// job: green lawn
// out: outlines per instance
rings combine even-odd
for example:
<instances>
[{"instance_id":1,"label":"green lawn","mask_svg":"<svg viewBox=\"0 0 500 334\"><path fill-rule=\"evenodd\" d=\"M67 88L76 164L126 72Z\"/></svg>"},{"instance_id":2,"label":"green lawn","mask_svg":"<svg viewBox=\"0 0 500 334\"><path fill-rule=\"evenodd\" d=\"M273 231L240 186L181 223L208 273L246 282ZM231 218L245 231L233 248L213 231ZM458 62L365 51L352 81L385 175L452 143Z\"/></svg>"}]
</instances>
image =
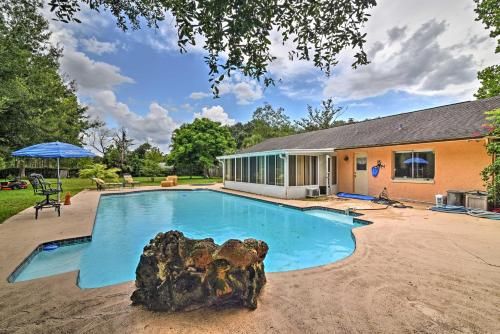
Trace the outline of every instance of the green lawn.
<instances>
[{"instance_id":1,"label":"green lawn","mask_svg":"<svg viewBox=\"0 0 500 334\"><path fill-rule=\"evenodd\" d=\"M34 205L36 201L42 200L42 196L35 196L30 185L28 189L7 191L0 191L0 224L8 218L29 207ZM61 195L62 199L68 190L73 196L83 189L95 189L95 185L88 179L73 179L62 179L64 193ZM202 184L209 183L220 182L223 180L216 178L206 178L193 176L191 179L189 176L181 176L179 179L179 184ZM134 180L141 181L142 185L159 185L160 181L164 179L164 177L156 177L153 183L150 177L134 177ZM50 179L47 181L55 183L56 179Z\"/></svg>"}]
</instances>

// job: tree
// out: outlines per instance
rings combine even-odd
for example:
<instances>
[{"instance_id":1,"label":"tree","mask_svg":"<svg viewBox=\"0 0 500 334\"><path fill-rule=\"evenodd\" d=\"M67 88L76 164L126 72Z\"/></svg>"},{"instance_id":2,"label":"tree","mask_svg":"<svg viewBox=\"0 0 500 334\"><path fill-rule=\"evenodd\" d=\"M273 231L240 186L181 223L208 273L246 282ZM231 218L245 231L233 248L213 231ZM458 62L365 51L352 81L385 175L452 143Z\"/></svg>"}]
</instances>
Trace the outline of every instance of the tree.
<instances>
[{"instance_id":1,"label":"tree","mask_svg":"<svg viewBox=\"0 0 500 334\"><path fill-rule=\"evenodd\" d=\"M252 135L263 140L270 138L284 136L296 133L296 130L289 118L285 113L284 109L280 107L276 109L266 102L263 107L259 107L254 111L252 119L252 126L253 128Z\"/></svg>"},{"instance_id":2,"label":"tree","mask_svg":"<svg viewBox=\"0 0 500 334\"><path fill-rule=\"evenodd\" d=\"M231 134L235 140L236 142L236 149L240 149L244 147L244 143L248 137L252 136L253 129L253 125L251 122L241 123L243 122L239 122L229 127Z\"/></svg>"},{"instance_id":3,"label":"tree","mask_svg":"<svg viewBox=\"0 0 500 334\"><path fill-rule=\"evenodd\" d=\"M134 176L140 176L142 175L142 171L143 163L146 158L146 154L148 150L150 150L152 146L147 142L145 142L132 151L127 158L128 164Z\"/></svg>"},{"instance_id":4,"label":"tree","mask_svg":"<svg viewBox=\"0 0 500 334\"><path fill-rule=\"evenodd\" d=\"M490 201L496 206L500 197L500 159L496 159L500 154L500 141L493 139L486 146L488 154L493 157L491 164L484 169L481 173L482 178L487 188ZM489 133L492 138L500 138L500 108L486 113L488 122L489 120L490 133Z\"/></svg>"},{"instance_id":5,"label":"tree","mask_svg":"<svg viewBox=\"0 0 500 334\"><path fill-rule=\"evenodd\" d=\"M165 161L165 157L158 147L152 147L146 152L145 157L145 159L159 163Z\"/></svg>"},{"instance_id":6,"label":"tree","mask_svg":"<svg viewBox=\"0 0 500 334\"><path fill-rule=\"evenodd\" d=\"M119 156L119 165L122 172L130 172L131 170L130 166L127 165L129 152L129 148L133 145L133 140L128 138L127 131L124 127L115 132L113 139L114 146L118 152Z\"/></svg>"},{"instance_id":7,"label":"tree","mask_svg":"<svg viewBox=\"0 0 500 334\"><path fill-rule=\"evenodd\" d=\"M49 43L50 34L47 22L37 11L42 1L20 1L8 0L0 2L0 149L0 153L7 154L12 150L27 146L35 143L58 140L75 144L81 144L81 136L91 125L85 114L86 109L78 103L73 82L65 83L59 73L59 60L61 56L61 51Z\"/></svg>"},{"instance_id":8,"label":"tree","mask_svg":"<svg viewBox=\"0 0 500 334\"><path fill-rule=\"evenodd\" d=\"M265 103L264 105L257 108L253 113L252 120L246 123L237 123L229 128L236 141L238 150L239 149L252 146L270 138L284 136L296 133L296 129L282 107L275 109L269 104Z\"/></svg>"},{"instance_id":9,"label":"tree","mask_svg":"<svg viewBox=\"0 0 500 334\"><path fill-rule=\"evenodd\" d=\"M500 34L500 5L498 0L473 0L476 4L475 11L477 15L476 21L481 21L485 24L485 28L490 31L490 37L497 38ZM497 39L497 44L496 53L500 53L500 39Z\"/></svg>"},{"instance_id":10,"label":"tree","mask_svg":"<svg viewBox=\"0 0 500 334\"><path fill-rule=\"evenodd\" d=\"M213 166L218 164L216 157L225 154L234 152L236 144L228 128L223 126L219 122L215 122L205 118L197 118L191 123L184 124L173 132L172 138L171 151L167 160L177 168L188 168L192 171L198 168L203 170L205 175L208 175L208 169Z\"/></svg>"},{"instance_id":11,"label":"tree","mask_svg":"<svg viewBox=\"0 0 500 334\"><path fill-rule=\"evenodd\" d=\"M146 153L150 150L152 149L152 145L150 143L146 142L137 147L133 152L133 154L137 156L138 158L142 160L146 158Z\"/></svg>"},{"instance_id":12,"label":"tree","mask_svg":"<svg viewBox=\"0 0 500 334\"><path fill-rule=\"evenodd\" d=\"M111 130L107 128L103 122L97 121L94 127L87 131L85 141L87 145L95 149L99 153L105 156L108 148L112 142L112 134Z\"/></svg>"},{"instance_id":13,"label":"tree","mask_svg":"<svg viewBox=\"0 0 500 334\"><path fill-rule=\"evenodd\" d=\"M475 11L477 15L476 21L482 21L485 25L486 29L490 30L490 36L493 38L497 38L500 34L500 6L498 0L474 0L476 4ZM481 82L481 86L478 91L474 96L479 99L496 96L500 94L500 65L492 65L478 72L478 78ZM497 39L497 45L495 53L500 53L500 39Z\"/></svg>"},{"instance_id":14,"label":"tree","mask_svg":"<svg viewBox=\"0 0 500 334\"><path fill-rule=\"evenodd\" d=\"M103 163L107 165L107 166L119 168L120 166L120 153L116 147L112 143L107 149L105 154L103 158Z\"/></svg>"},{"instance_id":15,"label":"tree","mask_svg":"<svg viewBox=\"0 0 500 334\"><path fill-rule=\"evenodd\" d=\"M307 107L308 113L306 118L302 118L294 123L299 127L304 131L311 131L325 129L340 125L345 124L345 122L337 119L342 113L342 107L335 107L331 98L322 101L322 105L321 109L315 108L314 110L309 104Z\"/></svg>"},{"instance_id":16,"label":"tree","mask_svg":"<svg viewBox=\"0 0 500 334\"><path fill-rule=\"evenodd\" d=\"M272 33L280 34L284 42L290 43L292 49L289 55L292 59L312 60L315 66L329 74L338 61L338 56L341 51L347 49L355 49L352 67L367 64L368 60L363 48L366 34L361 31L369 16L367 11L377 4L375 0L334 0L274 1L216 1L194 0L161 1L137 0L51 0L49 4L57 19L64 22L74 21L80 22L77 16L82 3L97 11L104 9L116 17L118 26L125 31L130 26L135 29L140 28L140 22L146 22L149 27L158 27L158 22L165 20L166 15L173 14L178 34L178 43L181 53L186 52L189 45L195 45L197 36L204 38L203 48L208 52L205 61L209 68L210 79L214 93L218 93L217 85L226 77L237 71L251 78L264 79L265 86L273 83L267 72L268 66L276 57L270 53Z\"/></svg>"},{"instance_id":17,"label":"tree","mask_svg":"<svg viewBox=\"0 0 500 334\"><path fill-rule=\"evenodd\" d=\"M481 86L478 90L476 94L473 95L477 98L481 99L500 95L500 65L495 65L486 68L478 73L478 78L481 84Z\"/></svg>"}]
</instances>

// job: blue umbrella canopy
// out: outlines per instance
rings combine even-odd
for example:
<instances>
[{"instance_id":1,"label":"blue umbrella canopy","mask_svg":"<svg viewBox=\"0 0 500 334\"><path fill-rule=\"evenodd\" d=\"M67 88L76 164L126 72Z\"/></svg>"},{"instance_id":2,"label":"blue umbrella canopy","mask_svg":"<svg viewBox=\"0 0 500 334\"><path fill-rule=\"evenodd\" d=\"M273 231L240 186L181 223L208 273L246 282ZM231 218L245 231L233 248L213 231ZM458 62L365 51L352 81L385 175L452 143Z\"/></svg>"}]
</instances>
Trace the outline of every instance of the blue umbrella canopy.
<instances>
[{"instance_id":1,"label":"blue umbrella canopy","mask_svg":"<svg viewBox=\"0 0 500 334\"><path fill-rule=\"evenodd\" d=\"M59 192L58 193L58 203L60 200L60 193L62 190L60 178L60 169L59 162L60 158L78 158L93 157L96 155L91 152L80 147L71 144L59 142L50 142L48 143L37 144L16 151L12 153L13 156L18 157L45 158L52 158L57 159L57 183Z\"/></svg>"},{"instance_id":2,"label":"blue umbrella canopy","mask_svg":"<svg viewBox=\"0 0 500 334\"><path fill-rule=\"evenodd\" d=\"M428 161L422 158L418 157L413 157L415 158L410 158L404 161L405 164L413 164L411 163L420 164L428 164Z\"/></svg>"},{"instance_id":3,"label":"blue umbrella canopy","mask_svg":"<svg viewBox=\"0 0 500 334\"><path fill-rule=\"evenodd\" d=\"M76 158L93 157L96 155L91 152L85 149L71 144L59 142L51 142L49 143L45 143L33 145L16 151L12 153L13 156L20 157L45 158Z\"/></svg>"}]
</instances>

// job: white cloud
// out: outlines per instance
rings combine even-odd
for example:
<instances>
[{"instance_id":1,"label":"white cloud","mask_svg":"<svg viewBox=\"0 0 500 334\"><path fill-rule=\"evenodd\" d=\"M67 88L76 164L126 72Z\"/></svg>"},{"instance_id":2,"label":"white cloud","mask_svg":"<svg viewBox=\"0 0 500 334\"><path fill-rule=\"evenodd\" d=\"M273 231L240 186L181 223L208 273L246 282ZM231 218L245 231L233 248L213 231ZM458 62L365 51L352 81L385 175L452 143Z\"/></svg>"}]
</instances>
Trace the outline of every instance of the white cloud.
<instances>
[{"instance_id":1,"label":"white cloud","mask_svg":"<svg viewBox=\"0 0 500 334\"><path fill-rule=\"evenodd\" d=\"M121 73L121 68L108 63L93 60L84 53L77 50L79 42L75 35L74 31L69 28L75 25L62 25L60 22L50 21L50 30L53 32L51 36L51 42L63 46L63 57L60 58L61 72L76 82L80 93L91 95L91 91L107 90L124 83L134 83L133 79Z\"/></svg>"},{"instance_id":2,"label":"white cloud","mask_svg":"<svg viewBox=\"0 0 500 334\"><path fill-rule=\"evenodd\" d=\"M94 52L100 52L111 51L111 46L95 40L77 39L78 32L86 32L91 21L89 17L89 21L83 20L83 24L74 24L66 25L53 21L49 21L50 29L53 33L50 40L64 47L63 55L60 59L61 72L77 83L79 97L83 97L88 102L88 115L92 118L109 121L117 127L125 127L128 131L130 137L138 143L147 141L158 146L164 151L168 151L172 133L178 125L172 118L164 107L155 102L150 103L148 113L141 115L131 110L128 105L117 100L114 90L117 86L127 83L134 83L133 79L123 74L119 67L105 62L95 61L83 52L77 50L81 42L84 49L94 48ZM98 20L93 23L105 25Z\"/></svg>"},{"instance_id":3,"label":"white cloud","mask_svg":"<svg viewBox=\"0 0 500 334\"><path fill-rule=\"evenodd\" d=\"M324 95L337 97L342 100L353 100L382 95L391 90L397 90L415 94L436 95L462 94L472 88L475 82L476 68L472 54L456 52L448 47L442 47L437 40L446 31L446 22L430 20L417 29L411 36L398 42L394 42L390 48L380 49L372 56L373 62L368 65L354 70L344 67L340 74L329 79L324 89Z\"/></svg>"},{"instance_id":4,"label":"white cloud","mask_svg":"<svg viewBox=\"0 0 500 334\"><path fill-rule=\"evenodd\" d=\"M238 104L242 105L249 104L263 97L263 91L260 85L255 81L249 79L243 78L239 75L231 77L231 79L227 79L221 83L218 87L220 96L231 94L235 96Z\"/></svg>"},{"instance_id":5,"label":"white cloud","mask_svg":"<svg viewBox=\"0 0 500 334\"><path fill-rule=\"evenodd\" d=\"M372 107L375 105L371 102L355 102L347 104L347 107L352 107L363 108Z\"/></svg>"},{"instance_id":6,"label":"white cloud","mask_svg":"<svg viewBox=\"0 0 500 334\"><path fill-rule=\"evenodd\" d=\"M114 42L115 43L109 42L105 42L97 40L95 37L91 37L93 38L83 39L80 41L84 49L89 52L100 55L106 53L113 53L117 51L118 43Z\"/></svg>"},{"instance_id":7,"label":"white cloud","mask_svg":"<svg viewBox=\"0 0 500 334\"><path fill-rule=\"evenodd\" d=\"M133 79L122 74L120 68L111 64L92 60L86 55L84 53L67 48L64 52L64 56L60 59L61 68L62 72L66 74L71 78L75 80L80 91L87 94L91 91L95 91L111 89L116 86L125 83L134 83Z\"/></svg>"},{"instance_id":8,"label":"white cloud","mask_svg":"<svg viewBox=\"0 0 500 334\"><path fill-rule=\"evenodd\" d=\"M194 100L204 99L205 98L210 96L211 94L203 92L192 92L189 97Z\"/></svg>"},{"instance_id":9,"label":"white cloud","mask_svg":"<svg viewBox=\"0 0 500 334\"><path fill-rule=\"evenodd\" d=\"M158 28L147 32L148 34L144 40L141 36L139 41L144 42L157 51L172 52L179 52L180 49L178 45L178 32L176 26L176 18L169 12L165 12L165 20L158 23ZM196 33L194 37L195 45L188 45L187 48L188 52L201 53L206 53L203 47L205 45L204 38L200 35Z\"/></svg>"},{"instance_id":10,"label":"white cloud","mask_svg":"<svg viewBox=\"0 0 500 334\"><path fill-rule=\"evenodd\" d=\"M182 104L178 107L182 110L188 111L189 112L193 111L194 107L190 104L189 103L186 103Z\"/></svg>"},{"instance_id":11,"label":"white cloud","mask_svg":"<svg viewBox=\"0 0 500 334\"><path fill-rule=\"evenodd\" d=\"M382 95L390 91L398 91L416 95L449 96L458 99L470 99L478 86L476 75L477 71L484 67L495 63L495 40L487 38L488 33L479 22L475 21L474 3L467 0L447 0L439 1L425 0L417 2L409 1L381 2L373 10L366 29L368 55L371 63L354 70L350 68L349 52L345 53L341 62L333 76L325 81L323 95L336 97L340 100L356 100Z\"/></svg>"},{"instance_id":12,"label":"white cloud","mask_svg":"<svg viewBox=\"0 0 500 334\"><path fill-rule=\"evenodd\" d=\"M318 75L322 75L320 71L315 67L311 61L301 60L297 59L291 60L289 56L289 52L294 49L292 41L295 36L291 36L287 41L283 43L282 34L275 29L274 28L270 35L271 44L270 51L272 55L277 58L269 64L268 69L276 81L276 79L283 80L285 84L287 84L297 78L304 75L316 73Z\"/></svg>"},{"instance_id":13,"label":"white cloud","mask_svg":"<svg viewBox=\"0 0 500 334\"><path fill-rule=\"evenodd\" d=\"M207 118L213 121L219 122L223 125L233 125L236 123L235 119L229 118L229 115L225 112L223 107L219 105L210 107L203 107L201 113L195 113L194 116L196 118Z\"/></svg>"},{"instance_id":14,"label":"white cloud","mask_svg":"<svg viewBox=\"0 0 500 334\"><path fill-rule=\"evenodd\" d=\"M115 94L110 90L104 90L93 95L93 102L89 106L89 114L94 117L98 117L101 119L111 118L117 123L118 127L123 127L127 129L130 137L134 139L139 143L147 141L154 145L158 146L164 151L168 151L172 133L179 126L172 118L167 110L156 102L150 104L148 113L142 116L130 110L128 105L117 100Z\"/></svg>"}]
</instances>

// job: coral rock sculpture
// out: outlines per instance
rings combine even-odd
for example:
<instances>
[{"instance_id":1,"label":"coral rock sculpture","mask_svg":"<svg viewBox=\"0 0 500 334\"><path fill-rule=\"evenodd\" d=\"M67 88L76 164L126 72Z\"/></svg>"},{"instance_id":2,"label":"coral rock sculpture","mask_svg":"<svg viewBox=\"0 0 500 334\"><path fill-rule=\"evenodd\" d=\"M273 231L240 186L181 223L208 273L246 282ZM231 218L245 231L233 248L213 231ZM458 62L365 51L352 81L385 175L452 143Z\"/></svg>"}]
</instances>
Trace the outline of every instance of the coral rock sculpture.
<instances>
[{"instance_id":1,"label":"coral rock sculpture","mask_svg":"<svg viewBox=\"0 0 500 334\"><path fill-rule=\"evenodd\" d=\"M266 242L253 239L239 240L229 240L219 247L211 238L197 240L186 238L180 231L170 231L166 233L160 233L145 247L136 271L136 288L131 297L133 305L143 305L153 311L171 311L190 310L202 307L228 305L240 305L252 309L257 308L257 298L266 280L263 262L268 250Z\"/></svg>"}]
</instances>

